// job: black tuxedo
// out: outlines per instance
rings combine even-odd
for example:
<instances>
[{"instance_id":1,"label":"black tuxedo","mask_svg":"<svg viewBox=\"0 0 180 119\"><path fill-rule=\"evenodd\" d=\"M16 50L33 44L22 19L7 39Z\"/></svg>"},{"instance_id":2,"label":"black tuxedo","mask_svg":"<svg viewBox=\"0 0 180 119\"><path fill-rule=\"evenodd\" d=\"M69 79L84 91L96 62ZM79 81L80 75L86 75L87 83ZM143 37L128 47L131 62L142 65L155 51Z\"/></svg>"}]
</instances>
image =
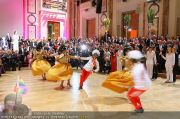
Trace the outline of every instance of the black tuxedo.
<instances>
[{"instance_id":1,"label":"black tuxedo","mask_svg":"<svg viewBox=\"0 0 180 119\"><path fill-rule=\"evenodd\" d=\"M163 44L163 45L156 44L155 46L156 50L156 55L158 66L158 70L159 72L163 72L164 69L165 71L165 60L161 57L160 53L161 51L164 56L165 56L167 50L167 46Z\"/></svg>"},{"instance_id":2,"label":"black tuxedo","mask_svg":"<svg viewBox=\"0 0 180 119\"><path fill-rule=\"evenodd\" d=\"M29 43L31 49L32 49L36 48L37 44L36 40L35 42L31 41Z\"/></svg>"},{"instance_id":3,"label":"black tuxedo","mask_svg":"<svg viewBox=\"0 0 180 119\"><path fill-rule=\"evenodd\" d=\"M175 64L173 70L173 82L176 82L176 77L177 73L179 73L178 59L178 55L179 55L176 51L175 56Z\"/></svg>"},{"instance_id":4,"label":"black tuxedo","mask_svg":"<svg viewBox=\"0 0 180 119\"><path fill-rule=\"evenodd\" d=\"M180 67L178 66L179 62L180 48L180 44L179 46L178 44L177 49L175 53L175 64L173 70L173 82L176 82L176 75L180 75Z\"/></svg>"},{"instance_id":5,"label":"black tuxedo","mask_svg":"<svg viewBox=\"0 0 180 119\"><path fill-rule=\"evenodd\" d=\"M145 42L146 46L150 46L151 42L151 40L150 39L146 39Z\"/></svg>"},{"instance_id":6,"label":"black tuxedo","mask_svg":"<svg viewBox=\"0 0 180 119\"><path fill-rule=\"evenodd\" d=\"M12 39L10 36L6 36L6 40L8 43L8 48L11 49L12 49L12 43L11 45Z\"/></svg>"},{"instance_id":7,"label":"black tuxedo","mask_svg":"<svg viewBox=\"0 0 180 119\"><path fill-rule=\"evenodd\" d=\"M80 48L72 48L71 53L71 55L75 56L79 56L80 54ZM71 59L70 62L72 66L77 68L77 70L80 64L80 62L79 61L75 59Z\"/></svg>"},{"instance_id":8,"label":"black tuxedo","mask_svg":"<svg viewBox=\"0 0 180 119\"><path fill-rule=\"evenodd\" d=\"M105 62L104 57L104 50L102 49L98 50L100 51L100 56L98 58L99 63L100 67L100 72L104 71Z\"/></svg>"},{"instance_id":9,"label":"black tuxedo","mask_svg":"<svg viewBox=\"0 0 180 119\"><path fill-rule=\"evenodd\" d=\"M115 42L116 44L120 44L120 40L118 39L116 39Z\"/></svg>"},{"instance_id":10,"label":"black tuxedo","mask_svg":"<svg viewBox=\"0 0 180 119\"><path fill-rule=\"evenodd\" d=\"M80 48L73 48L72 51L73 55L79 55L80 53Z\"/></svg>"},{"instance_id":11,"label":"black tuxedo","mask_svg":"<svg viewBox=\"0 0 180 119\"><path fill-rule=\"evenodd\" d=\"M19 58L22 65L25 63L25 58L27 55L27 49L25 48L19 48Z\"/></svg>"},{"instance_id":12,"label":"black tuxedo","mask_svg":"<svg viewBox=\"0 0 180 119\"><path fill-rule=\"evenodd\" d=\"M22 55L27 55L27 49L25 48L19 48L19 54Z\"/></svg>"},{"instance_id":13,"label":"black tuxedo","mask_svg":"<svg viewBox=\"0 0 180 119\"><path fill-rule=\"evenodd\" d=\"M138 47L141 52L142 52L143 48L143 45L141 44L139 44Z\"/></svg>"}]
</instances>

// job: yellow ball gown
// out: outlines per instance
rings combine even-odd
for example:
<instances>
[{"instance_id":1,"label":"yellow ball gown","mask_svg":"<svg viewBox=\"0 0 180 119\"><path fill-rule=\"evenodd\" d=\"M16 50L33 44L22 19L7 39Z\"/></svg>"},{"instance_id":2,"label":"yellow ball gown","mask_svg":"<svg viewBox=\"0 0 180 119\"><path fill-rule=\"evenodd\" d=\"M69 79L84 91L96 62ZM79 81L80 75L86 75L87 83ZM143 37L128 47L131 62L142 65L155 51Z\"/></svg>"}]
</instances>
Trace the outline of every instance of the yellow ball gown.
<instances>
[{"instance_id":1,"label":"yellow ball gown","mask_svg":"<svg viewBox=\"0 0 180 119\"><path fill-rule=\"evenodd\" d=\"M43 75L44 74L48 72L48 71L51 67L50 63L47 61L43 59L43 57L42 53L37 51L37 52L34 53L34 57L32 57L36 60L32 63L32 72L33 76Z\"/></svg>"},{"instance_id":2,"label":"yellow ball gown","mask_svg":"<svg viewBox=\"0 0 180 119\"><path fill-rule=\"evenodd\" d=\"M124 70L120 71L112 72L103 83L102 86L118 93L122 93L126 91L134 85L134 83L132 79L132 76L130 70L131 66L131 62L125 57L122 59L124 62L125 67Z\"/></svg>"},{"instance_id":3,"label":"yellow ball gown","mask_svg":"<svg viewBox=\"0 0 180 119\"><path fill-rule=\"evenodd\" d=\"M54 67L51 67L46 76L46 79L49 81L54 81L65 80L69 80L71 77L73 73L73 71L72 67L70 63L68 63L69 57L70 56L64 56L66 55L62 54L58 56L57 55L56 60L58 63L53 66Z\"/></svg>"}]
</instances>

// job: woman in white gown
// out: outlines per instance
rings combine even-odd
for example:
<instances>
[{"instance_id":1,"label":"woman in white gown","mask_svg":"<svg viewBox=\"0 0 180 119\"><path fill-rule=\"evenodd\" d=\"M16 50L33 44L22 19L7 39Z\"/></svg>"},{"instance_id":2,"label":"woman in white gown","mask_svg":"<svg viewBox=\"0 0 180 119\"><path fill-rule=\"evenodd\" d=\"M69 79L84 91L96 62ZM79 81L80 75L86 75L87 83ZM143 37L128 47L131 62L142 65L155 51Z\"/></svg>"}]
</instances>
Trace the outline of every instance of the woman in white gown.
<instances>
[{"instance_id":1,"label":"woman in white gown","mask_svg":"<svg viewBox=\"0 0 180 119\"><path fill-rule=\"evenodd\" d=\"M117 70L120 71L122 70L122 64L121 60L123 56L123 50L121 46L117 53Z\"/></svg>"},{"instance_id":2,"label":"woman in white gown","mask_svg":"<svg viewBox=\"0 0 180 119\"><path fill-rule=\"evenodd\" d=\"M164 56L163 57L162 52L160 54L164 60L166 60L165 66L166 70L167 80L165 83L173 83L173 70L175 63L175 54L173 48L170 46L168 46L166 56Z\"/></svg>"},{"instance_id":3,"label":"woman in white gown","mask_svg":"<svg viewBox=\"0 0 180 119\"><path fill-rule=\"evenodd\" d=\"M19 51L19 36L15 30L13 37L12 35L12 37L13 51Z\"/></svg>"}]
</instances>

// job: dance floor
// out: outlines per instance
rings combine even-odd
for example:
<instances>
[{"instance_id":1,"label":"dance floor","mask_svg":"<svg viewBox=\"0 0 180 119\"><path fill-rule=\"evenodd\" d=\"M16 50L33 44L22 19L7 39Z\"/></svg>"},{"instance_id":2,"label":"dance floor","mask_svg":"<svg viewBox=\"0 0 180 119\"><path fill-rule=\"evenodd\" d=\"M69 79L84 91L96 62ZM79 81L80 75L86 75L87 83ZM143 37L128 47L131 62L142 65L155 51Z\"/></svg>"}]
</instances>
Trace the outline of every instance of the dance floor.
<instances>
[{"instance_id":1,"label":"dance floor","mask_svg":"<svg viewBox=\"0 0 180 119\"><path fill-rule=\"evenodd\" d=\"M107 75L95 74L91 75L85 83L84 90L80 91L78 89L79 84L80 70L75 70L71 80L73 87L70 89L66 88L66 89L62 91L58 91L54 90L54 87L58 86L60 82L54 82L42 81L40 77L32 77L31 70L25 69L21 70L23 71L9 72L0 77L0 104L3 104L3 100L5 96L10 93L13 93L13 89L15 85L18 75L23 79L29 90L27 94L23 96L23 103L25 104L34 111L130 111L134 110L134 109L127 99L126 94L127 93L119 94L111 91L101 86L102 83L105 79ZM165 79L158 78L153 84L152 88L143 95L142 96L142 101L145 111L180 111L180 80L175 85L171 84L164 84Z\"/></svg>"}]
</instances>

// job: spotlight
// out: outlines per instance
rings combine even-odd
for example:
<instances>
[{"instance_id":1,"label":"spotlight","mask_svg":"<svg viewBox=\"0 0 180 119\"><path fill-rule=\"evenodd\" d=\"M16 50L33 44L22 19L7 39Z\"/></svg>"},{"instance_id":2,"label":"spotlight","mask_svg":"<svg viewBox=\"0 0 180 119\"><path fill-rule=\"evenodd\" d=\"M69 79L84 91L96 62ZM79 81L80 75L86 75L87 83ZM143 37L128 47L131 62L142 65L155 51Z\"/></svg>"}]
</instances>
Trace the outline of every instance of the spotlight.
<instances>
[{"instance_id":1,"label":"spotlight","mask_svg":"<svg viewBox=\"0 0 180 119\"><path fill-rule=\"evenodd\" d=\"M87 48L87 46L83 44L82 46L81 44L81 49L84 50L88 49Z\"/></svg>"}]
</instances>

